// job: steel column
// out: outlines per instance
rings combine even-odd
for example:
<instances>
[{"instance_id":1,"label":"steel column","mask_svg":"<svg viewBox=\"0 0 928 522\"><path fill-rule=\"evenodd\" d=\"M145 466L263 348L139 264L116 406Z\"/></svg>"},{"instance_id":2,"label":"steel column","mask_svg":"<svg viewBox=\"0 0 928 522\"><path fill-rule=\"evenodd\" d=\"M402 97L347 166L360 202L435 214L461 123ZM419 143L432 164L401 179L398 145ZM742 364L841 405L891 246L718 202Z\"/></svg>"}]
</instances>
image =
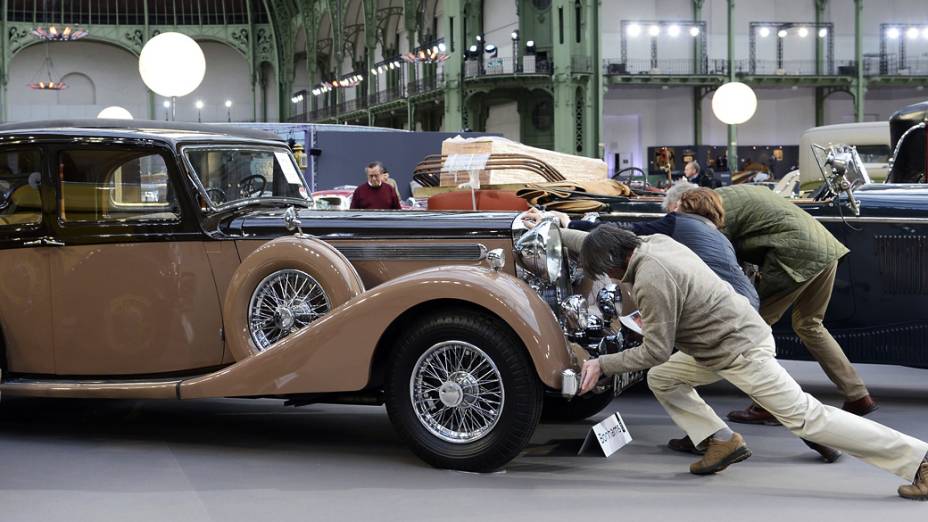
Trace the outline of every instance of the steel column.
<instances>
[{"instance_id":1,"label":"steel column","mask_svg":"<svg viewBox=\"0 0 928 522\"><path fill-rule=\"evenodd\" d=\"M463 126L463 83L462 72L463 62L462 57L467 45L464 34L464 20L463 5L465 0L444 0L442 14L440 23L445 30L447 35L448 58L444 63L444 112L442 129L447 132L460 131Z\"/></svg>"},{"instance_id":2,"label":"steel column","mask_svg":"<svg viewBox=\"0 0 928 522\"><path fill-rule=\"evenodd\" d=\"M860 122L864 121L864 100L866 84L865 83L863 67L862 21L863 7L863 0L854 0L855 15L855 50L856 72L856 81L854 86L855 110L856 121Z\"/></svg>"},{"instance_id":3,"label":"steel column","mask_svg":"<svg viewBox=\"0 0 928 522\"><path fill-rule=\"evenodd\" d=\"M736 81L734 62L735 60L735 35L734 26L735 22L734 15L734 0L727 0L727 49L728 71L728 81L732 82ZM728 159L729 169L732 175L738 170L737 145L736 125L728 125Z\"/></svg>"},{"instance_id":4,"label":"steel column","mask_svg":"<svg viewBox=\"0 0 928 522\"><path fill-rule=\"evenodd\" d=\"M700 145L702 141L702 101L703 89L696 86L693 90L693 135L694 145ZM705 71L701 64L704 49L702 47L702 39L705 35L699 35L702 37L694 40L694 73L704 73ZM702 8L705 0L693 0L693 21L697 22L701 21Z\"/></svg>"},{"instance_id":5,"label":"steel column","mask_svg":"<svg viewBox=\"0 0 928 522\"><path fill-rule=\"evenodd\" d=\"M817 31L821 30L824 13L828 0L815 0L815 20L816 34L814 34L816 39L815 56L815 68L816 76L821 76L823 71L824 47L824 39L818 36ZM824 104L825 102L824 89L820 87L815 87L815 126L820 126L824 125ZM827 37L832 38L831 33Z\"/></svg>"}]
</instances>

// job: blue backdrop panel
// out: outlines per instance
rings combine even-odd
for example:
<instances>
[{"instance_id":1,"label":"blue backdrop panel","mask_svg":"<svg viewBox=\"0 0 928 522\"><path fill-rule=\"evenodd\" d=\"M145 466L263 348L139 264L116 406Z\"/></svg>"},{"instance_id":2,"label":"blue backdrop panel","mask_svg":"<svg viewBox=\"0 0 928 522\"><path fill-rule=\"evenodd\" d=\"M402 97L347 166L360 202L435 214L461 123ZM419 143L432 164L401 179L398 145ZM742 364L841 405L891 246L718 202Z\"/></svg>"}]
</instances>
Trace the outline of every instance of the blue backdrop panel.
<instances>
[{"instance_id":1,"label":"blue backdrop panel","mask_svg":"<svg viewBox=\"0 0 928 522\"><path fill-rule=\"evenodd\" d=\"M391 176L396 182L402 198L407 198L412 195L409 186L415 166L428 155L441 153L441 141L462 133L385 131L377 132L352 132L316 129L314 147L321 150L321 155L316 158L315 190L325 190L341 185L356 185L366 182L364 167L371 162L380 161L385 165ZM491 135L484 133L463 133L464 137L471 137Z\"/></svg>"}]
</instances>

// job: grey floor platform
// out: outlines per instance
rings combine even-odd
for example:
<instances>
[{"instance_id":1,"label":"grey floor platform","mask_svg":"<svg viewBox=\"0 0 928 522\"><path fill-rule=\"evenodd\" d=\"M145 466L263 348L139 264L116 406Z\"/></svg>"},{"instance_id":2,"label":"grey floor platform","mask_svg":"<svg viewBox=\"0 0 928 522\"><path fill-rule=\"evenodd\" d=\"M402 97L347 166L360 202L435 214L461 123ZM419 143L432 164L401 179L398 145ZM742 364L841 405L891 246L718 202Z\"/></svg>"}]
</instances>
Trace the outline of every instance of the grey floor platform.
<instances>
[{"instance_id":1,"label":"grey floor platform","mask_svg":"<svg viewBox=\"0 0 928 522\"><path fill-rule=\"evenodd\" d=\"M121 521L448 520L570 521L589 520L771 521L826 520L881 522L928 520L928 504L897 499L898 478L848 457L832 465L823 464L797 439L780 427L738 426L755 453L751 459L716 476L701 478L686 473L692 457L670 452L662 445L678 432L647 390L637 389L613 402L610 410L621 410L635 441L610 459L572 456L568 451L592 424L541 425L530 449L499 474L479 475L432 469L422 464L399 442L382 408L343 406L283 407L276 401L226 400L183 402L5 400L0 412L0 521ZM871 418L923 439L928 439L928 370L860 365L861 371L882 406ZM789 369L811 393L834 405L840 400L815 364L786 362ZM726 384L705 389L705 397L722 414L747 402Z\"/></svg>"}]
</instances>

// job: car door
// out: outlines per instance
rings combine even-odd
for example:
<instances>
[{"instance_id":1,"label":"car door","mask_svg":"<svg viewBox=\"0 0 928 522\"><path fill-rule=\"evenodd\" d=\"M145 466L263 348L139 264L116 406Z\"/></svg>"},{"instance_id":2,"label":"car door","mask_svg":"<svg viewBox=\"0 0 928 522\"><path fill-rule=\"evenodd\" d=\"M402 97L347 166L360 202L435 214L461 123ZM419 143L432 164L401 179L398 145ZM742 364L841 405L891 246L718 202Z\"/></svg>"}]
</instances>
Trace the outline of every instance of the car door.
<instances>
[{"instance_id":1,"label":"car door","mask_svg":"<svg viewBox=\"0 0 928 522\"><path fill-rule=\"evenodd\" d=\"M50 207L46 191L42 188L43 154L38 146L0 147L0 329L2 327L3 369L11 373L49 374L54 372L51 294L49 272L49 250L46 245L48 235L46 210Z\"/></svg>"},{"instance_id":2,"label":"car door","mask_svg":"<svg viewBox=\"0 0 928 522\"><path fill-rule=\"evenodd\" d=\"M63 244L54 248L50 260L53 297L55 361L57 375L131 375L190 372L220 364L222 345L220 305L201 232L195 225L194 212L170 150L151 147L88 143L81 145L59 145L52 151L57 193L55 239Z\"/></svg>"}]
</instances>

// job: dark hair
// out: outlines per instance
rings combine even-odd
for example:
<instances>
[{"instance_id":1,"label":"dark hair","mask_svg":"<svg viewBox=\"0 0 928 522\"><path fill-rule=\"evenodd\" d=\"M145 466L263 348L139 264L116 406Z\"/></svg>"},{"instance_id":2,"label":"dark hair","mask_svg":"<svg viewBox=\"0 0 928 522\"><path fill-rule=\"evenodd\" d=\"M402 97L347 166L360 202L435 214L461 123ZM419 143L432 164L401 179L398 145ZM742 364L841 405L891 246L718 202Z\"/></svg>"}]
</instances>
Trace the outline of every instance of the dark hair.
<instances>
[{"instance_id":1,"label":"dark hair","mask_svg":"<svg viewBox=\"0 0 928 522\"><path fill-rule=\"evenodd\" d=\"M719 195L714 190L704 187L687 192L681 195L679 210L685 213L698 215L710 220L717 228L721 229L724 225L725 213L723 204Z\"/></svg>"},{"instance_id":2,"label":"dark hair","mask_svg":"<svg viewBox=\"0 0 928 522\"><path fill-rule=\"evenodd\" d=\"M604 224L594 229L585 239L581 247L580 262L585 274L590 277L606 274L612 269L627 269L627 260L633 251L640 246L640 239L631 232L620 228L613 224Z\"/></svg>"},{"instance_id":3,"label":"dark hair","mask_svg":"<svg viewBox=\"0 0 928 522\"><path fill-rule=\"evenodd\" d=\"M373 161L368 164L366 168L369 169L373 169L378 167L380 168L382 172L386 172L386 169L381 161Z\"/></svg>"}]
</instances>

